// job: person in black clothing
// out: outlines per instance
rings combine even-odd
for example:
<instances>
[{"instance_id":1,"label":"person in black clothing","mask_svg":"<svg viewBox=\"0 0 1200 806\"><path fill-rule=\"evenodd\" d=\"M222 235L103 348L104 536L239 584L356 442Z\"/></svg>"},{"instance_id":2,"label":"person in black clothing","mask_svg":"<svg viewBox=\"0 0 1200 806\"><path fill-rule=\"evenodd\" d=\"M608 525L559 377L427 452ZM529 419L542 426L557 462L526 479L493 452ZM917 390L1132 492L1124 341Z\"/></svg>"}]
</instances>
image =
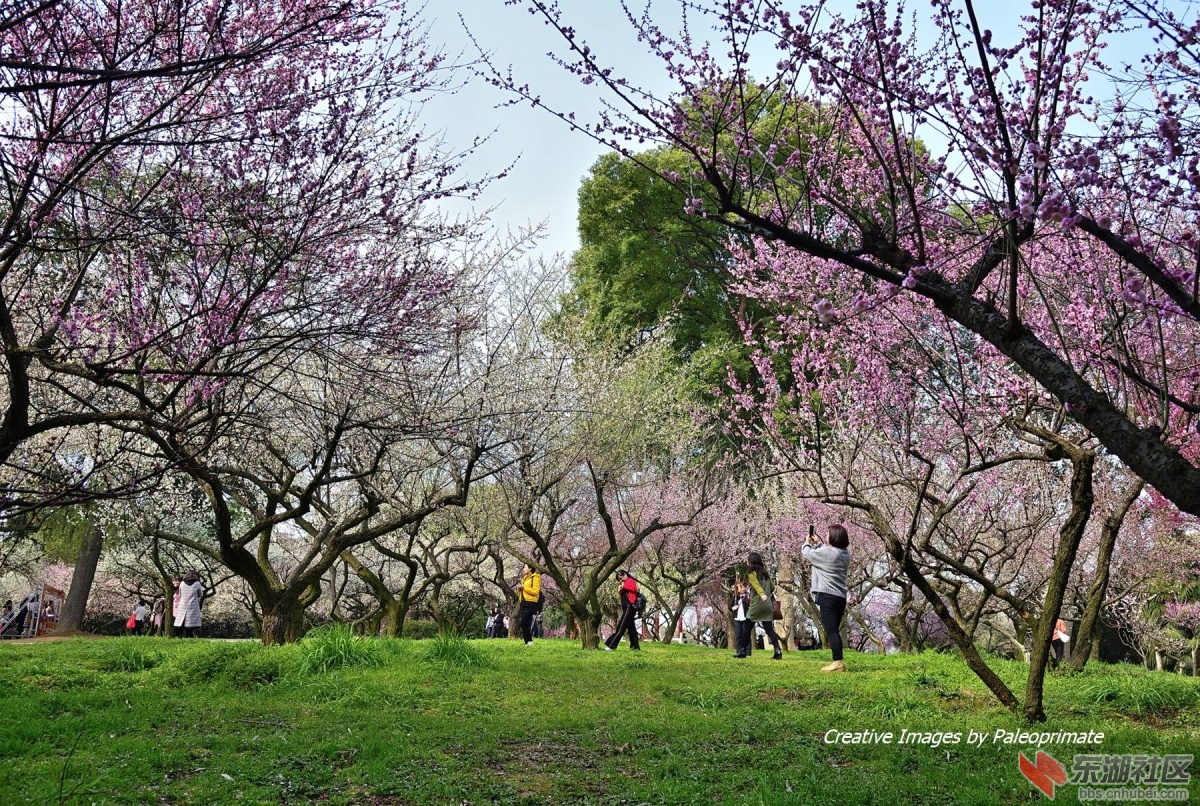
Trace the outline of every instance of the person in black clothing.
<instances>
[{"instance_id":1,"label":"person in black clothing","mask_svg":"<svg viewBox=\"0 0 1200 806\"><path fill-rule=\"evenodd\" d=\"M613 651L619 644L623 633L628 633L631 650L640 650L639 638L635 623L636 615L635 606L638 590L636 580L624 569L617 571L617 577L621 585L620 593L621 613L616 629L605 642L605 651Z\"/></svg>"}]
</instances>

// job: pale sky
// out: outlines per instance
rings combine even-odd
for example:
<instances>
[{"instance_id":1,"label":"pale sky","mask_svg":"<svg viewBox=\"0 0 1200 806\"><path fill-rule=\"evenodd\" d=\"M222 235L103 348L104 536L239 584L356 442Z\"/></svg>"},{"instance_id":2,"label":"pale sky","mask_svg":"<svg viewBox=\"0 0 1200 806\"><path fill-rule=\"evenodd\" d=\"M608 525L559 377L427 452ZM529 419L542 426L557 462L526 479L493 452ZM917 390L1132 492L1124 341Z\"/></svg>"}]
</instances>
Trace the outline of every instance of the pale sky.
<instances>
[{"instance_id":1,"label":"pale sky","mask_svg":"<svg viewBox=\"0 0 1200 806\"><path fill-rule=\"evenodd\" d=\"M430 129L443 131L449 144L466 146L474 136L496 131L491 140L466 165L467 174L498 170L517 158L512 174L492 186L483 198L482 206L498 206L493 219L501 226L519 227L547 221L548 233L541 252L569 256L578 246L576 223L578 187L588 170L605 149L543 110L531 108L529 104L496 109L508 97L477 79L456 96L436 99L423 116ZM505 7L503 0L440 0L427 6L426 16L432 20L432 40L444 43L448 55L462 49L467 59L474 53L457 15L461 15L483 48L492 52L497 64L505 68L511 64L515 75L534 86L547 100L558 99L558 107L588 111L582 85L548 60L546 52L560 47L559 39L520 7ZM566 6L588 41L599 47L606 41L632 42L628 28L615 3L602 0L567 0ZM633 72L641 64L640 74L667 84L644 52L630 48L620 66Z\"/></svg>"}]
</instances>

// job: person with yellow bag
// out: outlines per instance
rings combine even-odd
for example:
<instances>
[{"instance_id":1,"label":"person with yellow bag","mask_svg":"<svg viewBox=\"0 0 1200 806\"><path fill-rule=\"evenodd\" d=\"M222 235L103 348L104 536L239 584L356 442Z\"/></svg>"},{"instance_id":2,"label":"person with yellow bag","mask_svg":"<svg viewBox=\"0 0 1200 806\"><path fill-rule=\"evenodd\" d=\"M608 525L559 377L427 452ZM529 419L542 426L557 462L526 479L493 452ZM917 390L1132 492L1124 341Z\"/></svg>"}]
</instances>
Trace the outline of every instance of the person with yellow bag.
<instances>
[{"instance_id":1,"label":"person with yellow bag","mask_svg":"<svg viewBox=\"0 0 1200 806\"><path fill-rule=\"evenodd\" d=\"M534 617L541 609L541 582L540 575L527 564L523 566L521 581L517 587L519 602L518 624L526 647L533 645L532 627Z\"/></svg>"}]
</instances>

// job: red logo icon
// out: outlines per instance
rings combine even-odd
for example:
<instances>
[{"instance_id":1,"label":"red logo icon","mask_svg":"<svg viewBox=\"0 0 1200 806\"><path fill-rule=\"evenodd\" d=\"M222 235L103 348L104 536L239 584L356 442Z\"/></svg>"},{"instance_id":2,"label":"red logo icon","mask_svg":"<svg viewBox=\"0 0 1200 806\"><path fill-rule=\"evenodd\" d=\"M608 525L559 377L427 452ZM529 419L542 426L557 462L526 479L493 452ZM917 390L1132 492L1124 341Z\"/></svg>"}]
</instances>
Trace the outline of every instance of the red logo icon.
<instances>
[{"instance_id":1,"label":"red logo icon","mask_svg":"<svg viewBox=\"0 0 1200 806\"><path fill-rule=\"evenodd\" d=\"M1067 773L1063 765L1051 756L1039 750L1036 755L1036 763L1028 760L1023 753L1019 753L1019 770L1030 782L1044 793L1052 801L1055 797L1055 784L1064 785L1067 781Z\"/></svg>"}]
</instances>

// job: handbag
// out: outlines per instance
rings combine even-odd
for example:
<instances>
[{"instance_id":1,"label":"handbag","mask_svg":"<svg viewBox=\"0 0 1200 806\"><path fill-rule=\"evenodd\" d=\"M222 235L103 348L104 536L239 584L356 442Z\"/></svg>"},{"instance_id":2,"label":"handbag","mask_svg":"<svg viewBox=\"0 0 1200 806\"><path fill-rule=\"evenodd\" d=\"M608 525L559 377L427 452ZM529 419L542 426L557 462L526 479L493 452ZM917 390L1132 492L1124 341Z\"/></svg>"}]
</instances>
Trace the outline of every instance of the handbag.
<instances>
[{"instance_id":1,"label":"handbag","mask_svg":"<svg viewBox=\"0 0 1200 806\"><path fill-rule=\"evenodd\" d=\"M126 627L129 629L136 629L137 626L136 613L132 613L126 623Z\"/></svg>"},{"instance_id":2,"label":"handbag","mask_svg":"<svg viewBox=\"0 0 1200 806\"><path fill-rule=\"evenodd\" d=\"M773 598L772 603L773 620L782 620L783 617L781 608L781 604L779 600Z\"/></svg>"}]
</instances>

